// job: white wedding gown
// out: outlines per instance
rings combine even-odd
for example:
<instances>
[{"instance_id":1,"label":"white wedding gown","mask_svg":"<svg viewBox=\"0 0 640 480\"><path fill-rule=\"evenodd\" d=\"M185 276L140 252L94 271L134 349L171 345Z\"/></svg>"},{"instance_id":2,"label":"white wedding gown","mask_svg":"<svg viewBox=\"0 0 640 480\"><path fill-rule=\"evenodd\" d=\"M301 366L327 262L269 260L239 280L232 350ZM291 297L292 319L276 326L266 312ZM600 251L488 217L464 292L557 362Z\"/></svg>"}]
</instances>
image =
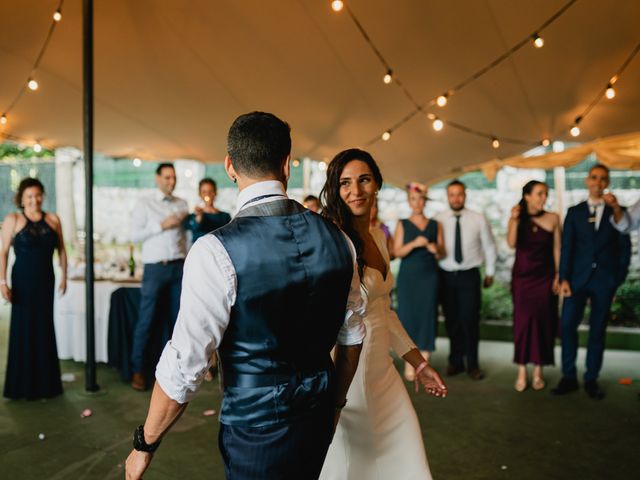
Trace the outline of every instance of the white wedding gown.
<instances>
[{"instance_id":1,"label":"white wedding gown","mask_svg":"<svg viewBox=\"0 0 640 480\"><path fill-rule=\"evenodd\" d=\"M357 370L347 396L347 404L342 412L338 426L324 464L320 480L423 480L432 478L429 468L418 419L402 379L393 364L389 351L392 347L398 356L402 356L415 347L390 305L390 295L393 285L392 275L389 271L389 258L383 231L374 228L372 234L387 266L387 279L376 269L365 268L363 293L368 298L364 319L367 331Z\"/></svg>"}]
</instances>

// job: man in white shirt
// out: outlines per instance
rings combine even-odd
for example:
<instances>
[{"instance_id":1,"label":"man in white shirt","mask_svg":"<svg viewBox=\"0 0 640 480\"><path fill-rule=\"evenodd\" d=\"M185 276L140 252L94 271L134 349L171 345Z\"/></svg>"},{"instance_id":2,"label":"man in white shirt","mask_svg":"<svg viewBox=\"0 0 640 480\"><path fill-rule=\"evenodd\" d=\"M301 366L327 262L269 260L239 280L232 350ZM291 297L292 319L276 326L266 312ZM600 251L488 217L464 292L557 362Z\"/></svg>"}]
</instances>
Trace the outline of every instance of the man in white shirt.
<instances>
[{"instance_id":1,"label":"man in white shirt","mask_svg":"<svg viewBox=\"0 0 640 480\"><path fill-rule=\"evenodd\" d=\"M156 380L147 419L134 435L134 448L126 462L127 479L141 479L162 437L176 421L198 389L216 349L221 359L224 394L220 417L219 447L224 461L227 479L317 478L355 370L365 332L362 317L364 312L354 246L333 223L287 198L291 142L288 124L269 113L254 112L237 117L229 132L225 169L239 189L239 212L230 223L196 241L185 262L181 308L171 341L166 345L156 371ZM329 353L337 341L335 366Z\"/></svg>"},{"instance_id":2,"label":"man in white shirt","mask_svg":"<svg viewBox=\"0 0 640 480\"><path fill-rule=\"evenodd\" d=\"M479 368L478 357L479 329L481 298L480 266L485 263L484 287L488 288L492 285L497 255L496 248L490 227L483 214L465 208L466 196L466 189L464 184L458 180L452 180L447 187L447 194L450 210L443 212L435 217L442 224L447 255L439 261L441 272L441 297L445 318L445 323L450 340L450 351L447 375L451 376L465 371L465 359L467 372L472 379L477 380L484 378L484 372Z\"/></svg>"},{"instance_id":3,"label":"man in white shirt","mask_svg":"<svg viewBox=\"0 0 640 480\"><path fill-rule=\"evenodd\" d=\"M137 390L146 390L146 380L143 373L148 366L145 357L145 352L152 330L164 328L156 318L158 300L162 297L169 298L170 334L179 312L183 264L186 253L186 239L183 221L189 212L187 202L173 195L176 182L175 167L169 163L162 163L157 167L155 180L158 188L153 195L142 199L135 206L131 220L131 238L134 243L142 242L142 261L144 265L141 294L139 317L134 330L131 356L132 380L131 386Z\"/></svg>"}]
</instances>

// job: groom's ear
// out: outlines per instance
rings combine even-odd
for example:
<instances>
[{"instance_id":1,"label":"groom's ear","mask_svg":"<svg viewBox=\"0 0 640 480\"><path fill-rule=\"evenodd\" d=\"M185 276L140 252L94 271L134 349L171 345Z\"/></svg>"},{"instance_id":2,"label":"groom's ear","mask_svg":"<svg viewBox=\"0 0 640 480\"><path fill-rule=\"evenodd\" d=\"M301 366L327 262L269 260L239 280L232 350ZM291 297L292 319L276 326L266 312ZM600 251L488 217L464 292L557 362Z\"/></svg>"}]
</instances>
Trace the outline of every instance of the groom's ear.
<instances>
[{"instance_id":1,"label":"groom's ear","mask_svg":"<svg viewBox=\"0 0 640 480\"><path fill-rule=\"evenodd\" d=\"M225 156L224 164L225 170L229 178L235 183L236 183L237 179L237 174L233 166L231 159L229 155Z\"/></svg>"},{"instance_id":2,"label":"groom's ear","mask_svg":"<svg viewBox=\"0 0 640 480\"><path fill-rule=\"evenodd\" d=\"M287 184L290 177L290 162L291 158L290 153L285 160L285 161L283 165L283 178L285 185Z\"/></svg>"}]
</instances>

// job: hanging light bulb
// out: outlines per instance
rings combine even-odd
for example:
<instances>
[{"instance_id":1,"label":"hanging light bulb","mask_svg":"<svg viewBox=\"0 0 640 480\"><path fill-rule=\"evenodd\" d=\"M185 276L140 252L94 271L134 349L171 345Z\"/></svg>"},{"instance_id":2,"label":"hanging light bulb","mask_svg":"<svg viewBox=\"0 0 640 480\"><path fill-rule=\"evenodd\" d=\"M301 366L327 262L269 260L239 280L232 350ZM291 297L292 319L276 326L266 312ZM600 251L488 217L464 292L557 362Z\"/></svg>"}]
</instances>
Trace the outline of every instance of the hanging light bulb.
<instances>
[{"instance_id":1,"label":"hanging light bulb","mask_svg":"<svg viewBox=\"0 0 640 480\"><path fill-rule=\"evenodd\" d=\"M39 84L38 83L35 79L29 79L28 83L27 85L30 90L35 91L39 88Z\"/></svg>"},{"instance_id":2,"label":"hanging light bulb","mask_svg":"<svg viewBox=\"0 0 640 480\"><path fill-rule=\"evenodd\" d=\"M498 149L500 147L500 143L498 139L494 137L492 140L492 146L494 149Z\"/></svg>"},{"instance_id":3,"label":"hanging light bulb","mask_svg":"<svg viewBox=\"0 0 640 480\"><path fill-rule=\"evenodd\" d=\"M581 132L580 129L577 124L571 128L570 133L573 137L575 137L579 136Z\"/></svg>"},{"instance_id":4,"label":"hanging light bulb","mask_svg":"<svg viewBox=\"0 0 640 480\"><path fill-rule=\"evenodd\" d=\"M383 82L386 84L390 84L392 82L393 78L393 73L391 69L389 69L383 78Z\"/></svg>"},{"instance_id":5,"label":"hanging light bulb","mask_svg":"<svg viewBox=\"0 0 640 480\"><path fill-rule=\"evenodd\" d=\"M381 137L383 141L387 141L391 138L391 134L390 131L385 131L381 136Z\"/></svg>"},{"instance_id":6,"label":"hanging light bulb","mask_svg":"<svg viewBox=\"0 0 640 480\"><path fill-rule=\"evenodd\" d=\"M542 48L544 45L544 41L537 33L532 36L532 37L534 45L537 48Z\"/></svg>"},{"instance_id":7,"label":"hanging light bulb","mask_svg":"<svg viewBox=\"0 0 640 480\"><path fill-rule=\"evenodd\" d=\"M142 163L140 158L135 158L134 157L133 162L134 167L138 168L140 167Z\"/></svg>"},{"instance_id":8,"label":"hanging light bulb","mask_svg":"<svg viewBox=\"0 0 640 480\"><path fill-rule=\"evenodd\" d=\"M321 171L326 171L327 169L327 163L324 161L320 161L318 164L318 169Z\"/></svg>"},{"instance_id":9,"label":"hanging light bulb","mask_svg":"<svg viewBox=\"0 0 640 480\"><path fill-rule=\"evenodd\" d=\"M300 160L296 158L292 162L293 167L299 167L300 165Z\"/></svg>"},{"instance_id":10,"label":"hanging light bulb","mask_svg":"<svg viewBox=\"0 0 640 480\"><path fill-rule=\"evenodd\" d=\"M542 146L547 147L550 145L550 140L548 138L544 138L541 142Z\"/></svg>"},{"instance_id":11,"label":"hanging light bulb","mask_svg":"<svg viewBox=\"0 0 640 480\"><path fill-rule=\"evenodd\" d=\"M61 14L60 10L57 10L53 15L53 20L56 22L60 22L62 18L62 14Z\"/></svg>"},{"instance_id":12,"label":"hanging light bulb","mask_svg":"<svg viewBox=\"0 0 640 480\"><path fill-rule=\"evenodd\" d=\"M438 118L437 118L433 121L432 126L435 131L440 131L443 129L444 125L443 121Z\"/></svg>"},{"instance_id":13,"label":"hanging light bulb","mask_svg":"<svg viewBox=\"0 0 640 480\"><path fill-rule=\"evenodd\" d=\"M2 114L2 116L0 116L0 124L5 125L7 124L8 120L6 114Z\"/></svg>"},{"instance_id":14,"label":"hanging light bulb","mask_svg":"<svg viewBox=\"0 0 640 480\"><path fill-rule=\"evenodd\" d=\"M615 89L614 89L612 84L610 83L609 83L605 92L605 95L607 99L613 99L616 95Z\"/></svg>"},{"instance_id":15,"label":"hanging light bulb","mask_svg":"<svg viewBox=\"0 0 640 480\"><path fill-rule=\"evenodd\" d=\"M331 8L336 12L338 12L342 10L344 6L344 5L343 1L339 0L333 0L331 3Z\"/></svg>"},{"instance_id":16,"label":"hanging light bulb","mask_svg":"<svg viewBox=\"0 0 640 480\"><path fill-rule=\"evenodd\" d=\"M42 147L39 143L35 143L32 148L35 153L40 153L42 151Z\"/></svg>"},{"instance_id":17,"label":"hanging light bulb","mask_svg":"<svg viewBox=\"0 0 640 480\"><path fill-rule=\"evenodd\" d=\"M443 94L443 95L438 96L436 100L436 104L440 107L443 107L447 105L448 101L448 96L447 94Z\"/></svg>"}]
</instances>

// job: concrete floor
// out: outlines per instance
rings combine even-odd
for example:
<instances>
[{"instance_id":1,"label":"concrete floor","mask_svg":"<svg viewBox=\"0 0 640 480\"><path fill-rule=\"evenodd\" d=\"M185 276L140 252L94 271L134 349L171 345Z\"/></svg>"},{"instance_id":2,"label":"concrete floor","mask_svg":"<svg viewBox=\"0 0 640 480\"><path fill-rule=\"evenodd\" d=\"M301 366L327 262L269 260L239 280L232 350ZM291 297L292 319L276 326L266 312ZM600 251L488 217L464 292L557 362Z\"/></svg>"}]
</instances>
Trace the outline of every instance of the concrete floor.
<instances>
[{"instance_id":1,"label":"concrete floor","mask_svg":"<svg viewBox=\"0 0 640 480\"><path fill-rule=\"evenodd\" d=\"M448 380L451 395L444 400L411 393L421 424L432 472L435 479L637 479L640 463L640 352L607 351L601 383L608 393L603 401L592 401L581 391L562 398L551 397L549 391L516 393L512 387L516 369L511 363L512 347L511 343L486 341L481 343L480 358L488 376L482 382L474 382L463 375ZM134 392L119 380L116 372L101 364L97 379L103 391L92 396L83 392L83 364L62 361L62 372L76 374L76 380L65 384L65 395L52 400L31 402L0 400L0 479L114 479L123 477L123 462L131 447L131 435L134 427L143 422L150 394ZM218 409L221 397L216 381L206 384L161 446L145 479L203 478L224 479L222 464L217 449L217 416L205 417L203 411L210 408ZM0 388L3 384L7 350L8 311L5 307L0 310ZM442 371L446 364L447 341L439 338L433 364ZM548 383L555 384L559 378L559 368L549 368L547 374ZM617 383L620 377L631 377L634 383L628 387ZM93 409L93 417L81 419L80 414L84 408ZM579 362L584 364L584 351L580 351ZM38 433L45 433L45 440L38 440ZM398 480L402 478L399 464Z\"/></svg>"}]
</instances>

